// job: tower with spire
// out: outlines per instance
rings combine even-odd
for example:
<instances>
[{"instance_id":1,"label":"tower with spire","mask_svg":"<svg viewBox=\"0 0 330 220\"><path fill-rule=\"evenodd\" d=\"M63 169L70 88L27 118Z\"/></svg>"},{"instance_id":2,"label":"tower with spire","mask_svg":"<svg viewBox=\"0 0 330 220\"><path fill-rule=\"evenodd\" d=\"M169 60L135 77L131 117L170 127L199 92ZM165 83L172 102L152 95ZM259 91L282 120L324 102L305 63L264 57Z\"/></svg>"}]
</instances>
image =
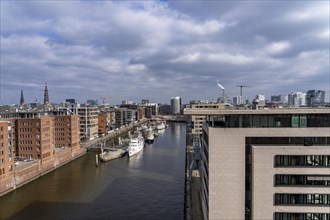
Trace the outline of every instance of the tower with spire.
<instances>
[{"instance_id":1,"label":"tower with spire","mask_svg":"<svg viewBox=\"0 0 330 220\"><path fill-rule=\"evenodd\" d=\"M47 82L45 83L44 96L44 105L49 105L49 98L48 91Z\"/></svg>"},{"instance_id":2,"label":"tower with spire","mask_svg":"<svg viewBox=\"0 0 330 220\"><path fill-rule=\"evenodd\" d=\"M21 90L20 102L20 106L23 106L25 101L24 100L23 90Z\"/></svg>"}]
</instances>

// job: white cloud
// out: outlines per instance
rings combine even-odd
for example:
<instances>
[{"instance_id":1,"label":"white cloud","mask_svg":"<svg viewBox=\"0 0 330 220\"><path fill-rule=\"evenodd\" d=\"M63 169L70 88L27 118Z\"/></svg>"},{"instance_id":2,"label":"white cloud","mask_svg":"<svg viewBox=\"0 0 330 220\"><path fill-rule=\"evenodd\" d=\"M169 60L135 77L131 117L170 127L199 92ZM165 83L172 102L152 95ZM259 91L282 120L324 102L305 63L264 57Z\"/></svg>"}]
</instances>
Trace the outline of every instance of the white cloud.
<instances>
[{"instance_id":1,"label":"white cloud","mask_svg":"<svg viewBox=\"0 0 330 220\"><path fill-rule=\"evenodd\" d=\"M273 42L269 45L266 47L266 51L270 54L274 54L274 55L282 53L286 51L290 48L290 43L286 41L282 41L280 42Z\"/></svg>"},{"instance_id":2,"label":"white cloud","mask_svg":"<svg viewBox=\"0 0 330 220\"><path fill-rule=\"evenodd\" d=\"M4 2L1 12L2 27L1 38L1 59L2 81L1 89L3 93L1 102L17 102L17 95L22 87L31 88L31 85L42 85L47 80L50 88L59 88L55 95L61 100L53 100L59 103L69 96L66 89L73 85L71 91L79 97L73 97L81 101L89 98L115 94L121 94L126 97L142 97L153 96L155 101L165 102L172 96L181 96L187 99L204 98L216 98L217 90L214 81L221 78L224 88L237 92L237 83L271 85L275 87L260 87L270 92L280 93L292 89L298 89L307 82L311 81L315 82L312 89L327 89L326 79L329 71L329 52L323 49L329 47L329 21L328 3L319 2L316 6L305 3L284 2L242 3L217 1L213 2L177 2L161 3L157 1L125 2L102 1L98 2L78 1L51 2L46 4L39 2L13 2ZM31 91L33 99L38 96L42 98L42 88ZM245 94L264 93L254 86ZM127 81L139 87L139 94L132 88L127 88ZM191 93L196 87L200 90L199 94ZM298 78L296 86L291 85L295 78ZM23 76L27 83L20 84Z\"/></svg>"}]
</instances>

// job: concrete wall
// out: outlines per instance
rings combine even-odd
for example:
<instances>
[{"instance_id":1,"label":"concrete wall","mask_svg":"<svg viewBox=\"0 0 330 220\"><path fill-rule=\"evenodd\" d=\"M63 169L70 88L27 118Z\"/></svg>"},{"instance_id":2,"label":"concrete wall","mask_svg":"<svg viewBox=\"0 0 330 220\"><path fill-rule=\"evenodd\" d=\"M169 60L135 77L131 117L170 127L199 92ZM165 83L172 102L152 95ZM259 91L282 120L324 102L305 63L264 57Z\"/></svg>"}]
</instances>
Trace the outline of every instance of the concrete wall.
<instances>
[{"instance_id":1,"label":"concrete wall","mask_svg":"<svg viewBox=\"0 0 330 220\"><path fill-rule=\"evenodd\" d=\"M213 128L208 128L209 142L209 219L245 219L245 137L288 137L321 136L325 137L329 136L329 128ZM265 212L273 213L273 210L264 210Z\"/></svg>"},{"instance_id":2,"label":"concrete wall","mask_svg":"<svg viewBox=\"0 0 330 220\"><path fill-rule=\"evenodd\" d=\"M274 202L273 195L276 193L296 193L307 194L311 193L329 194L330 191L328 187L274 187L274 174L301 174L305 175L310 174L318 174L329 175L330 173L329 168L305 167L296 168L284 167L278 168L274 167L274 155L330 155L330 146L253 146L252 151L253 176L252 179L252 219L273 219L273 212L300 212L321 213L325 213L329 212L329 207L322 207L303 205L305 206L274 206Z\"/></svg>"}]
</instances>

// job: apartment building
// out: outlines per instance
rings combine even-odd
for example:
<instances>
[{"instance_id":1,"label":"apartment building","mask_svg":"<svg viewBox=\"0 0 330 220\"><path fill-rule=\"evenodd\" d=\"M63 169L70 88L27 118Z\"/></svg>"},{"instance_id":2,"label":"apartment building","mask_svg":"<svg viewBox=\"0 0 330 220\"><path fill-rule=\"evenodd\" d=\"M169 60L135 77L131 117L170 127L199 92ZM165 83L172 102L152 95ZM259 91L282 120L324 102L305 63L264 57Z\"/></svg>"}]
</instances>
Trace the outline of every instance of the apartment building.
<instances>
[{"instance_id":1,"label":"apartment building","mask_svg":"<svg viewBox=\"0 0 330 220\"><path fill-rule=\"evenodd\" d=\"M109 113L99 113L98 116L98 134L101 135L103 134L107 134L107 131L109 127Z\"/></svg>"},{"instance_id":2,"label":"apartment building","mask_svg":"<svg viewBox=\"0 0 330 220\"><path fill-rule=\"evenodd\" d=\"M70 147L73 149L71 150L76 150L80 148L80 144L79 125L79 116L75 115L71 115L67 116L68 115L64 116L54 116L54 141L55 147L59 148L64 147Z\"/></svg>"},{"instance_id":3,"label":"apartment building","mask_svg":"<svg viewBox=\"0 0 330 220\"><path fill-rule=\"evenodd\" d=\"M53 159L55 154L55 148L53 138L53 117L41 117L39 118L21 118L15 119L16 135L16 157L23 158L40 159L42 162Z\"/></svg>"},{"instance_id":4,"label":"apartment building","mask_svg":"<svg viewBox=\"0 0 330 220\"><path fill-rule=\"evenodd\" d=\"M99 112L98 107L79 106L75 105L71 105L70 107L62 107L57 110L62 111L66 111L67 113L65 114L70 115L78 115L79 117L80 138L81 139L93 140L93 139L98 137L98 114Z\"/></svg>"},{"instance_id":5,"label":"apartment building","mask_svg":"<svg viewBox=\"0 0 330 220\"><path fill-rule=\"evenodd\" d=\"M185 114L198 116L207 115L202 130L201 146L202 158L201 164L202 194L201 198L205 219L264 219L289 220L319 219L326 220L330 219L330 171L330 114L329 109L276 109L264 110L194 109L185 109Z\"/></svg>"},{"instance_id":6,"label":"apartment building","mask_svg":"<svg viewBox=\"0 0 330 220\"><path fill-rule=\"evenodd\" d=\"M8 179L9 178L13 175L14 167L15 150L14 141L14 123L11 121L0 121L0 180Z\"/></svg>"}]
</instances>

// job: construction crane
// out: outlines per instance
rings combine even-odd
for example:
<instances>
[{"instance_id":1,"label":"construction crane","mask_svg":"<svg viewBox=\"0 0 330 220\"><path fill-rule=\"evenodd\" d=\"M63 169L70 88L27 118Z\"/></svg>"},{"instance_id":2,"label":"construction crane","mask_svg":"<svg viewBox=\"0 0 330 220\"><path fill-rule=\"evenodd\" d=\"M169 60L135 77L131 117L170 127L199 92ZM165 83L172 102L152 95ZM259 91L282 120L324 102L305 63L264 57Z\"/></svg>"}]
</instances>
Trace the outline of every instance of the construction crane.
<instances>
[{"instance_id":1,"label":"construction crane","mask_svg":"<svg viewBox=\"0 0 330 220\"><path fill-rule=\"evenodd\" d=\"M252 86L241 85L237 85L237 87L240 87L240 96L243 97L243 93L242 88L245 87L250 87Z\"/></svg>"}]
</instances>

